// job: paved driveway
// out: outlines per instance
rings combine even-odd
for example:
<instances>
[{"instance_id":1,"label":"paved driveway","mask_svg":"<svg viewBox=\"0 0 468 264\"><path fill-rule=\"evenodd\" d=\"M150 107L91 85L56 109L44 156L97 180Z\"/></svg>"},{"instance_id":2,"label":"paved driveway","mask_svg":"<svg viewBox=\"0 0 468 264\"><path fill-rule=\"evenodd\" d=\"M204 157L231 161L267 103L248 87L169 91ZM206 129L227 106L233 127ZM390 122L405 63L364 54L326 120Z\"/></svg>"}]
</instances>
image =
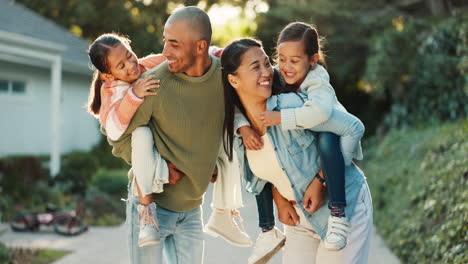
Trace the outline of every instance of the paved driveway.
<instances>
[{"instance_id":1,"label":"paved driveway","mask_svg":"<svg viewBox=\"0 0 468 264\"><path fill-rule=\"evenodd\" d=\"M90 231L77 237L64 237L49 231L34 233L21 233L11 232L8 227L6 232L0 236L0 240L10 246L16 247L39 248L50 248L72 250L72 253L57 261L54 264L128 264L125 224L114 227L91 227ZM229 244L220 238L216 238L206 235L205 254L205 264L233 264L246 263L252 249L236 247ZM398 260L389 250L378 235L374 234L372 239L369 259L369 263L388 264L399 264ZM257 217L255 199L253 195L244 193L244 203L245 207L241 209L241 213L244 219L244 224L247 231L251 236L253 240L257 237L259 230L257 227ZM210 187L203 207L205 224L209 216L211 210L209 205L211 201L211 185ZM279 253L268 263L277 264L281 263L281 253Z\"/></svg>"}]
</instances>

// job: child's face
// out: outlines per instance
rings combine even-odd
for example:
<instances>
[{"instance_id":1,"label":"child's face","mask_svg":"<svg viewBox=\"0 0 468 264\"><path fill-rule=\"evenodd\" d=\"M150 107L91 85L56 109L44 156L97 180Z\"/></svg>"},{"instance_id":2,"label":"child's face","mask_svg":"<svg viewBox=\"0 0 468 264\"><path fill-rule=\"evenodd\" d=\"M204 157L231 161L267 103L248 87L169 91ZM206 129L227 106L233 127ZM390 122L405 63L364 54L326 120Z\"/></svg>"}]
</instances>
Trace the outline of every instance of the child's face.
<instances>
[{"instance_id":1,"label":"child's face","mask_svg":"<svg viewBox=\"0 0 468 264\"><path fill-rule=\"evenodd\" d=\"M313 56L309 56L305 53L305 49L303 41L287 41L279 44L277 49L278 51L278 65L282 76L287 84L292 85L300 85L304 80L311 66L315 64Z\"/></svg>"},{"instance_id":2,"label":"child's face","mask_svg":"<svg viewBox=\"0 0 468 264\"><path fill-rule=\"evenodd\" d=\"M114 47L112 47L109 53L107 58L110 74L104 74L106 79L115 80L121 80L126 82L131 83L138 79L141 74L141 70L138 64L138 60L136 56L131 49L128 49L125 45L119 44Z\"/></svg>"}]
</instances>

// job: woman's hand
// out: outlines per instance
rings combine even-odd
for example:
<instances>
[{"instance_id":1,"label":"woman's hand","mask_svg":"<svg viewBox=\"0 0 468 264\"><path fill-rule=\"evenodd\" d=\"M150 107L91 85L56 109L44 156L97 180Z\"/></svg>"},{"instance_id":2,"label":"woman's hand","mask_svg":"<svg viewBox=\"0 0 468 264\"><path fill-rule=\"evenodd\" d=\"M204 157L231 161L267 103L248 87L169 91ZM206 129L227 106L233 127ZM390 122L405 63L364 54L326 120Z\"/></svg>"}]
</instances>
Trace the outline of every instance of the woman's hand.
<instances>
[{"instance_id":1,"label":"woman's hand","mask_svg":"<svg viewBox=\"0 0 468 264\"><path fill-rule=\"evenodd\" d=\"M281 205L282 206L277 206L278 212L278 217L280 222L287 225L292 226L294 226L299 224L299 217L295 209L291 203L288 202Z\"/></svg>"},{"instance_id":2,"label":"woman's hand","mask_svg":"<svg viewBox=\"0 0 468 264\"><path fill-rule=\"evenodd\" d=\"M281 124L281 112L277 111L265 111L260 114L260 118L262 121L264 126L267 127Z\"/></svg>"},{"instance_id":3,"label":"woman's hand","mask_svg":"<svg viewBox=\"0 0 468 264\"><path fill-rule=\"evenodd\" d=\"M296 211L292 204L279 193L276 188L272 185L272 194L273 198L278 210L278 217L280 222L287 225L294 226L299 224L299 216L298 216Z\"/></svg>"},{"instance_id":4,"label":"woman's hand","mask_svg":"<svg viewBox=\"0 0 468 264\"><path fill-rule=\"evenodd\" d=\"M314 178L307 188L305 192L303 200L304 208L307 212L312 213L316 212L324 203L325 201L325 194L326 196L325 188L321 182L316 178L314 176ZM320 171L318 175L322 175Z\"/></svg>"},{"instance_id":5,"label":"woman's hand","mask_svg":"<svg viewBox=\"0 0 468 264\"><path fill-rule=\"evenodd\" d=\"M243 142L247 150L259 150L263 148L263 142L261 138L255 130L249 126L243 126L238 129L238 131L241 135L243 140Z\"/></svg>"},{"instance_id":6,"label":"woman's hand","mask_svg":"<svg viewBox=\"0 0 468 264\"><path fill-rule=\"evenodd\" d=\"M149 95L155 95L158 93L147 91L155 88L159 88L159 84L160 80L154 80L154 75L150 75L143 79L139 79L132 84L133 92L137 97L142 98Z\"/></svg>"}]
</instances>

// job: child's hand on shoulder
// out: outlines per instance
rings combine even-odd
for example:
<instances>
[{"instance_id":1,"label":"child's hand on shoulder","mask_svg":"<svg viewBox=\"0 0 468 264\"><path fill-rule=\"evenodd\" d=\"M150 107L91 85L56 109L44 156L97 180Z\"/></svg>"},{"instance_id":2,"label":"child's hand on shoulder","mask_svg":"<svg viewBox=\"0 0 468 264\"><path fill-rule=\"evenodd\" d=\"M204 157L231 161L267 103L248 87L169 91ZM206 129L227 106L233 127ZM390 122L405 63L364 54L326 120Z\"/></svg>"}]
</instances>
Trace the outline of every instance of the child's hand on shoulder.
<instances>
[{"instance_id":1,"label":"child's hand on shoulder","mask_svg":"<svg viewBox=\"0 0 468 264\"><path fill-rule=\"evenodd\" d=\"M281 112L277 111L265 111L260 114L260 118L262 121L264 126L267 127L281 124Z\"/></svg>"},{"instance_id":2,"label":"child's hand on shoulder","mask_svg":"<svg viewBox=\"0 0 468 264\"><path fill-rule=\"evenodd\" d=\"M245 144L246 149L251 150L259 150L263 148L263 142L261 138L256 131L249 126L243 126L238 129L238 131L241 135L243 140L244 146Z\"/></svg>"},{"instance_id":3,"label":"child's hand on shoulder","mask_svg":"<svg viewBox=\"0 0 468 264\"><path fill-rule=\"evenodd\" d=\"M161 81L153 79L155 75L150 75L143 79L139 79L132 84L133 92L137 97L142 98L149 95L155 95L158 93L149 91L151 89L159 88L159 82Z\"/></svg>"}]
</instances>

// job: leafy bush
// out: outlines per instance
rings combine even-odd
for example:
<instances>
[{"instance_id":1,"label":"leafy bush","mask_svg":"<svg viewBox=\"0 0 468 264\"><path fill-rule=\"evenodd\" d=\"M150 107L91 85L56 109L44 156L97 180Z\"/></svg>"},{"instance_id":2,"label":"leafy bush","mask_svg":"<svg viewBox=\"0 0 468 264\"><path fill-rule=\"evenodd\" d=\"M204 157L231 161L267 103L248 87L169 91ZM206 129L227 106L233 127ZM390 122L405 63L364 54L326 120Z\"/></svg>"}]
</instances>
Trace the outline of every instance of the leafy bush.
<instances>
[{"instance_id":1,"label":"leafy bush","mask_svg":"<svg viewBox=\"0 0 468 264\"><path fill-rule=\"evenodd\" d=\"M439 125L422 129L392 130L381 144L374 138L365 142L366 158L364 165L373 197L375 212L375 222L379 231L385 238L389 245L404 263L466 263L467 255L468 219L468 143L465 138L468 133L468 120L463 120L456 123Z\"/></svg>"},{"instance_id":2,"label":"leafy bush","mask_svg":"<svg viewBox=\"0 0 468 264\"><path fill-rule=\"evenodd\" d=\"M466 32L468 27L467 16L463 14L458 14L432 26L429 20L422 21L416 20L406 22L400 17L400 27L392 28L377 36L373 43L372 52L368 59L365 77L367 83L364 85L374 97L391 97L392 106L384 121L388 127L402 127L423 122L436 123L442 121L464 118L468 115L468 92L465 87L468 76L466 62L468 54Z\"/></svg>"},{"instance_id":3,"label":"leafy bush","mask_svg":"<svg viewBox=\"0 0 468 264\"><path fill-rule=\"evenodd\" d=\"M67 189L73 193L85 193L86 189L92 181L92 177L98 168L98 164L93 156L88 153L82 152L72 152L67 154L62 157L62 164L60 174L56 177L56 181L64 185Z\"/></svg>"},{"instance_id":4,"label":"leafy bush","mask_svg":"<svg viewBox=\"0 0 468 264\"><path fill-rule=\"evenodd\" d=\"M86 214L87 222L91 225L112 225L119 224L124 221L125 217L125 203L118 198L112 197L106 193L100 190L93 186L90 186L87 191L85 200Z\"/></svg>"},{"instance_id":5,"label":"leafy bush","mask_svg":"<svg viewBox=\"0 0 468 264\"><path fill-rule=\"evenodd\" d=\"M48 181L48 176L47 172L42 166L41 162L36 157L28 156L24 156L22 157L9 157L0 159L0 192L1 196L7 196L15 200L22 200L31 194L35 188L35 183L39 181Z\"/></svg>"},{"instance_id":6,"label":"leafy bush","mask_svg":"<svg viewBox=\"0 0 468 264\"><path fill-rule=\"evenodd\" d=\"M126 197L127 191L128 179L127 175L127 171L123 170L112 170L100 169L93 177L92 185L104 192L114 197L120 198L121 197Z\"/></svg>"},{"instance_id":7,"label":"leafy bush","mask_svg":"<svg viewBox=\"0 0 468 264\"><path fill-rule=\"evenodd\" d=\"M101 139L98 144L96 144L90 152L90 153L97 162L99 167L109 169L127 169L128 171L129 166L124 160L120 158L116 158L116 157L112 155L112 148L109 144L106 137L102 136L101 135Z\"/></svg>"},{"instance_id":8,"label":"leafy bush","mask_svg":"<svg viewBox=\"0 0 468 264\"><path fill-rule=\"evenodd\" d=\"M12 256L12 252L2 243L0 241L0 263L4 264L9 263L10 260Z\"/></svg>"}]
</instances>

